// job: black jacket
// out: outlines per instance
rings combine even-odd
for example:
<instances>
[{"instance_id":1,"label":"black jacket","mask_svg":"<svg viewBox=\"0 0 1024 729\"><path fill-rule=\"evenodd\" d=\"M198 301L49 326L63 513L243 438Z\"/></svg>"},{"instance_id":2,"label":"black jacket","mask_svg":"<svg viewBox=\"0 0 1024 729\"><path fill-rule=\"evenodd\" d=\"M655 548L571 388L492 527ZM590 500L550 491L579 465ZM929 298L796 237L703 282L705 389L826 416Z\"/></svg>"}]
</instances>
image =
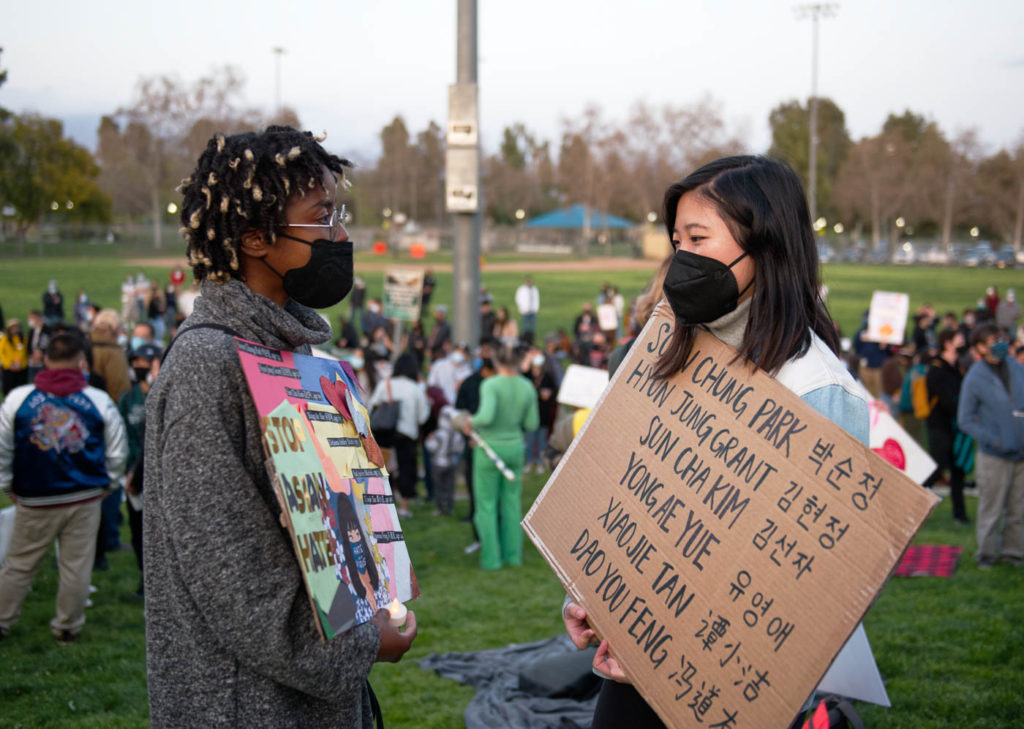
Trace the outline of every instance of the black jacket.
<instances>
[{"instance_id":1,"label":"black jacket","mask_svg":"<svg viewBox=\"0 0 1024 729\"><path fill-rule=\"evenodd\" d=\"M940 357L936 357L931 362L926 374L926 382L929 398L934 404L927 420L927 428L951 431L957 416L957 408L963 376L956 366L951 365Z\"/></svg>"}]
</instances>

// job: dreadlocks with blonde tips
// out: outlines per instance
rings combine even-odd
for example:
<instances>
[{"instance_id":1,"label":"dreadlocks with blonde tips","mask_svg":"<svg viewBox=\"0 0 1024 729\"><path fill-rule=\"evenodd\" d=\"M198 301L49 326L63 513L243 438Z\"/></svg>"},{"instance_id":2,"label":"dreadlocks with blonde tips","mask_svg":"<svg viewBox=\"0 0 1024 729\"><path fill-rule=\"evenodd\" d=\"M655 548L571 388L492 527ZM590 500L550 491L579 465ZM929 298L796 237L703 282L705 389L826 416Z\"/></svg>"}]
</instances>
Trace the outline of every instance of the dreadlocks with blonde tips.
<instances>
[{"instance_id":1,"label":"dreadlocks with blonde tips","mask_svg":"<svg viewBox=\"0 0 1024 729\"><path fill-rule=\"evenodd\" d=\"M186 252L195 277L199 281L209 278L217 283L240 277L238 251L244 233L252 229L259 230L271 244L276 240L276 233L286 225L285 208L292 190L301 196L321 183L325 167L344 182L344 172L352 163L327 152L310 132L302 132L286 126L270 126L262 133L248 132L230 136L219 134L210 139L192 174L182 181L181 231L186 241ZM214 204L214 194L219 198L219 204Z\"/></svg>"}]
</instances>

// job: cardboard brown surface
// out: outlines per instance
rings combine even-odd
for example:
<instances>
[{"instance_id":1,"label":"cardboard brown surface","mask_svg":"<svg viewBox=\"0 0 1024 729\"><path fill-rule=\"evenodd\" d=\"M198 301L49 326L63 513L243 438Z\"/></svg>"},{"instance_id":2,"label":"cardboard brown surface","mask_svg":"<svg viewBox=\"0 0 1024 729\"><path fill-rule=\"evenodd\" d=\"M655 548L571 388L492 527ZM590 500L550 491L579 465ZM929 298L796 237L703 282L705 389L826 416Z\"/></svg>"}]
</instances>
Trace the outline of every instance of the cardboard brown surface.
<instances>
[{"instance_id":1,"label":"cardboard brown surface","mask_svg":"<svg viewBox=\"0 0 1024 729\"><path fill-rule=\"evenodd\" d=\"M523 526L573 598L585 608L596 633L606 639L631 680L669 727L785 727L798 711L878 593L914 534L939 501L769 376L732 360L736 352L709 334L701 334L682 373L664 382L652 378L657 355L675 324L669 309L662 303L614 376L611 385L525 518Z\"/></svg>"}]
</instances>

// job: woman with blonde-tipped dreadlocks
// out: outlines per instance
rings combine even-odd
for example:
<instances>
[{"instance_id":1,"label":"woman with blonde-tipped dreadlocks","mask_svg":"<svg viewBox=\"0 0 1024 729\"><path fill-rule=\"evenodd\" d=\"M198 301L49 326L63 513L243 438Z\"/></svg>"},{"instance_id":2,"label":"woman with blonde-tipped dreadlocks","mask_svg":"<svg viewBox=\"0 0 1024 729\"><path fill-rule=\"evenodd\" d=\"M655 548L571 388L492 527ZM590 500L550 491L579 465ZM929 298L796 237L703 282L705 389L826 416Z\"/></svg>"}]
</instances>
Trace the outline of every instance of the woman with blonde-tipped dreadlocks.
<instances>
[{"instance_id":1,"label":"woman with blonde-tipped dreadlocks","mask_svg":"<svg viewBox=\"0 0 1024 729\"><path fill-rule=\"evenodd\" d=\"M148 686L152 726L371 727L379 709L366 679L375 660L399 661L417 634L412 612L403 633L389 626L386 611L326 643L320 641L302 580L264 464L259 420L235 350L234 335L277 349L308 353L311 345L330 340L330 327L313 309L330 307L345 297L353 281L352 250L335 197L349 162L328 153L310 133L272 126L264 132L212 137L191 176L183 181L182 226L188 258L202 294L171 347L147 400L145 547Z\"/></svg>"}]
</instances>

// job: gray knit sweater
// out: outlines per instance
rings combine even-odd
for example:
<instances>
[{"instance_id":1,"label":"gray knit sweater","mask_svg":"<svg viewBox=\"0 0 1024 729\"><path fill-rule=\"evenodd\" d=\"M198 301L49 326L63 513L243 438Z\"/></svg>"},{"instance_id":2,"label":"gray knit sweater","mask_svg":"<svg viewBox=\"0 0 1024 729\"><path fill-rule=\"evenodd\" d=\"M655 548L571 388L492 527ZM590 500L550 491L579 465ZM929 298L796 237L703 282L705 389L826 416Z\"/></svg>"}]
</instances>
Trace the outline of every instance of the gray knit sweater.
<instances>
[{"instance_id":1,"label":"gray knit sweater","mask_svg":"<svg viewBox=\"0 0 1024 729\"><path fill-rule=\"evenodd\" d=\"M185 333L173 346L147 400L147 418L144 531L148 685L152 727L373 727L366 681L380 645L377 627L367 622L324 644L318 636L312 611L288 536L279 522L280 511L265 470L258 418L230 335L210 328ZM218 323L266 346L309 353L309 345L327 341L331 329L314 311L290 302L284 309L235 280L222 285L206 282L185 327Z\"/></svg>"}]
</instances>

